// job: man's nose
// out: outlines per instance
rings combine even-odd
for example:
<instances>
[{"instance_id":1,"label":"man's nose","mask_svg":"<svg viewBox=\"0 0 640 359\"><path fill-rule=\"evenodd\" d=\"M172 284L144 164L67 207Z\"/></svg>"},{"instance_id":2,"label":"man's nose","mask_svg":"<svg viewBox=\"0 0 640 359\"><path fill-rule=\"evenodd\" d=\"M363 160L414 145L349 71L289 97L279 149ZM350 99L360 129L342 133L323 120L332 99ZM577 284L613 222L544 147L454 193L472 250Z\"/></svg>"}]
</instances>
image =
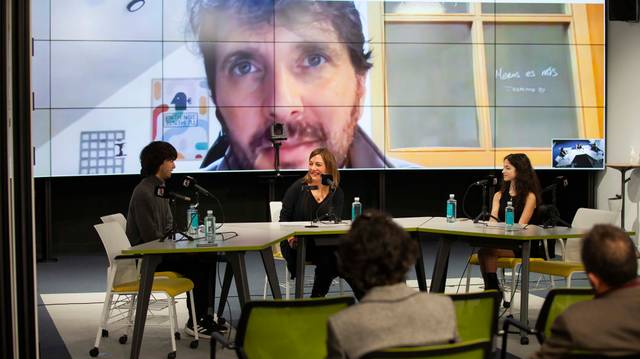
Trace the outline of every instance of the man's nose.
<instances>
[{"instance_id":1,"label":"man's nose","mask_svg":"<svg viewBox=\"0 0 640 359\"><path fill-rule=\"evenodd\" d=\"M302 101L302 93L298 82L294 74L290 73L287 69L280 67L276 67L273 76L273 93L269 110L270 117L277 122L285 122L298 119L302 116L304 108Z\"/></svg>"}]
</instances>

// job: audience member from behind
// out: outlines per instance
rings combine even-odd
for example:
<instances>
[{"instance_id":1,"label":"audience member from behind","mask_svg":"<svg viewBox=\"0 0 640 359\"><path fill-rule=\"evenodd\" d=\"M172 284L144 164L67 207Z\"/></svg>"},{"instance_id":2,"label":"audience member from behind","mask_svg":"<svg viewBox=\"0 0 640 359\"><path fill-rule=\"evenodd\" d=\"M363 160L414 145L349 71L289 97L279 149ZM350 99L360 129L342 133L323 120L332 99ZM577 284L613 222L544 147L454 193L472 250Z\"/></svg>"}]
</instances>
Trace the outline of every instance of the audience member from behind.
<instances>
[{"instance_id":1,"label":"audience member from behind","mask_svg":"<svg viewBox=\"0 0 640 359\"><path fill-rule=\"evenodd\" d=\"M636 275L638 269L636 248L626 233L618 227L608 225L597 225L584 237L581 255L589 281L595 292L594 300L574 304L558 317L553 324L550 337L546 339L539 351L532 358L559 358L573 351L585 351L608 356L627 356L640 354L640 281Z\"/></svg>"},{"instance_id":2,"label":"audience member from behind","mask_svg":"<svg viewBox=\"0 0 640 359\"><path fill-rule=\"evenodd\" d=\"M328 323L328 358L358 358L370 352L393 347L444 344L456 341L457 333L454 304L449 297L422 293L406 286L405 277L407 272L416 262L419 248L416 242L409 238L408 234L388 217L378 211L367 211L356 220L338 248L338 264L343 276L350 279L356 286L367 291L360 303L332 316Z\"/></svg>"}]
</instances>

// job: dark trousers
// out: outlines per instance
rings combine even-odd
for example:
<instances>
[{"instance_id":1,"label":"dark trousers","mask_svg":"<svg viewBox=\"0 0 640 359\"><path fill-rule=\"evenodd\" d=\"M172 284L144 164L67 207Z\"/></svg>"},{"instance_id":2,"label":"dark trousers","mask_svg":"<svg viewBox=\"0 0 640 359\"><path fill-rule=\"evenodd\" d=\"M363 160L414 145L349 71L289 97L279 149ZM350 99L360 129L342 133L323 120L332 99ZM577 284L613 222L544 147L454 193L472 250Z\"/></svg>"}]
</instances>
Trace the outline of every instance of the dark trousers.
<instances>
[{"instance_id":1,"label":"dark trousers","mask_svg":"<svg viewBox=\"0 0 640 359\"><path fill-rule=\"evenodd\" d=\"M183 254L179 255L166 255L155 271L171 271L176 272L191 280L194 284L193 292L194 298L195 312L199 323L206 318L208 308L212 306L213 299L210 295L214 278L212 276L213 270L216 263L210 259L208 261L204 258L190 254ZM191 313L191 307L189 294L187 294L187 306L189 310L189 319L193 324L193 319Z\"/></svg>"},{"instance_id":2,"label":"dark trousers","mask_svg":"<svg viewBox=\"0 0 640 359\"><path fill-rule=\"evenodd\" d=\"M311 297L324 297L329 291L332 281L341 274L338 270L336 252L337 247L333 246L316 246L314 240L307 240L306 245L306 257L312 264L316 266L315 271L314 280ZM288 241L285 240L280 243L282 253L287 262L287 266L291 274L291 278L294 279L296 274L297 256L297 249L289 246ZM353 285L351 279L343 277L352 289L357 299L359 299L364 295L364 291L357 288Z\"/></svg>"}]
</instances>

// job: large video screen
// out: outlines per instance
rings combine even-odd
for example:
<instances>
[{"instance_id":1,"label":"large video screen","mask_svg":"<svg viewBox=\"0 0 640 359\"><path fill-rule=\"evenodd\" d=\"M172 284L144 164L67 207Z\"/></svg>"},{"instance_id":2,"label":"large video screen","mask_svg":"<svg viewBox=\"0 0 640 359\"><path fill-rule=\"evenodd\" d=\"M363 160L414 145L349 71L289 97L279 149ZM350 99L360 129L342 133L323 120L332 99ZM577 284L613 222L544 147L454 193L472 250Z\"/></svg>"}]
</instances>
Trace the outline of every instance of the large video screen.
<instances>
[{"instance_id":1,"label":"large video screen","mask_svg":"<svg viewBox=\"0 0 640 359\"><path fill-rule=\"evenodd\" d=\"M32 132L36 176L62 176L140 173L139 152L149 141L166 140L178 149L178 172L257 170L274 170L273 125L282 124L286 140L279 141L281 169L305 169L311 149L325 146L333 152L342 168L372 169L501 168L505 154L524 151L536 168L559 168L557 139L605 143L605 0L555 2L546 0L476 2L462 1L154 0L32 0L32 81L33 95ZM597 152L593 168L602 168L605 148ZM566 159L560 168L585 168Z\"/></svg>"}]
</instances>

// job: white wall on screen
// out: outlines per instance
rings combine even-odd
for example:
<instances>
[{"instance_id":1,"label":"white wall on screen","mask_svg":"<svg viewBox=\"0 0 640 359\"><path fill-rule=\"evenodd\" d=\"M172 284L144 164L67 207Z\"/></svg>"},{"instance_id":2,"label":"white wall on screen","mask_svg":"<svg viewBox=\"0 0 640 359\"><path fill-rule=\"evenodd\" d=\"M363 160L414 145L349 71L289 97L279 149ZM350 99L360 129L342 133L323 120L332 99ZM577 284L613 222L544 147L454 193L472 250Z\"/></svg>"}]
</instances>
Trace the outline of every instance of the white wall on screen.
<instances>
[{"instance_id":1,"label":"white wall on screen","mask_svg":"<svg viewBox=\"0 0 640 359\"><path fill-rule=\"evenodd\" d=\"M147 1L144 7L135 12L126 11L126 1L102 0L54 0L54 5L51 10L51 38L63 40L151 40L158 41L162 39L162 1ZM34 6L50 0L36 0Z\"/></svg>"},{"instance_id":2,"label":"white wall on screen","mask_svg":"<svg viewBox=\"0 0 640 359\"><path fill-rule=\"evenodd\" d=\"M630 159L630 151L633 146L636 151L640 151L640 112L638 106L638 87L640 83L640 41L640 24L627 23L614 21L608 23L607 92L607 163L628 163ZM601 209L608 209L608 198L620 193L620 171L611 169L598 173L597 196L597 207ZM625 227L639 233L638 222L638 206L627 199L626 204ZM636 242L639 237L636 233Z\"/></svg>"}]
</instances>

